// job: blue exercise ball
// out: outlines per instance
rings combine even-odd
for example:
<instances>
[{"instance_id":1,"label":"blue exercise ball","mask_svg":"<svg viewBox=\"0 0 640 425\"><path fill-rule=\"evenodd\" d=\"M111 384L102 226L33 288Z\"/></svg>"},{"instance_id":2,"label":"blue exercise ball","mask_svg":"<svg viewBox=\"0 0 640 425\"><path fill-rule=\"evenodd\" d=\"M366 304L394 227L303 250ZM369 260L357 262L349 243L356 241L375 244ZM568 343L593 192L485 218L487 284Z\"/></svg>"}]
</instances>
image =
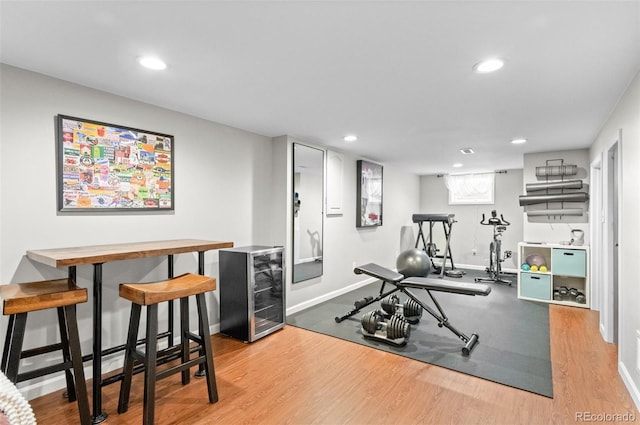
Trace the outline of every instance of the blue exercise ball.
<instances>
[{"instance_id":1,"label":"blue exercise ball","mask_svg":"<svg viewBox=\"0 0 640 425\"><path fill-rule=\"evenodd\" d=\"M429 257L425 251L415 248L411 248L400 253L396 262L396 267L398 272L406 277L425 277L429 274L431 267L431 262Z\"/></svg>"}]
</instances>

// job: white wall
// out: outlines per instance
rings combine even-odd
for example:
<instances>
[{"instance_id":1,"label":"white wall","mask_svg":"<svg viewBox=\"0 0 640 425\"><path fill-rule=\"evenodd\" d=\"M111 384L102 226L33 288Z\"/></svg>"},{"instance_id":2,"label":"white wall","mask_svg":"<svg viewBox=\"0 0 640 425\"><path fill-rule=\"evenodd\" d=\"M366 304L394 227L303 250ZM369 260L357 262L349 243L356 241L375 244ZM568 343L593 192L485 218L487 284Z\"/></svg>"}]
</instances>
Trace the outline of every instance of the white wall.
<instances>
[{"instance_id":1,"label":"white wall","mask_svg":"<svg viewBox=\"0 0 640 425\"><path fill-rule=\"evenodd\" d=\"M504 270L514 270L518 268L517 262L517 243L523 241L522 218L522 209L518 204L518 198L522 190L522 170L508 170L503 174L499 173L495 174L495 193L493 205L448 205L448 191L442 178L434 175L421 177L420 184L421 200L419 209L414 213L454 214L457 222L453 224L451 235L452 257L456 267L483 268L489 266L489 247L493 237L493 227L479 224L484 213L488 219L492 210L496 210L498 215L502 214L511 224L502 235L502 252L509 250L513 252L512 258L505 260L502 266ZM439 249L444 250L445 242L443 234L442 225L438 223L434 227L434 241ZM428 225L423 225L423 230L428 238ZM418 232L416 223L415 228L415 238ZM476 254L472 254L475 248Z\"/></svg>"},{"instance_id":2,"label":"white wall","mask_svg":"<svg viewBox=\"0 0 640 425\"><path fill-rule=\"evenodd\" d=\"M7 283L66 276L66 272L31 262L25 256L26 250L81 245L178 238L197 238L233 241L237 246L255 244L291 245L291 165L290 138L270 138L0 64L0 282ZM445 185L431 176L420 178L389 166L384 167L384 226L364 229L355 228L356 157L344 153L343 215L324 217L324 276L294 285L287 281L287 305L289 313L363 283L361 276L353 275L353 265L372 261L394 268L396 255L417 235L410 216L416 212L455 213L457 221L452 238L455 265L485 266L492 228L478 225L481 215L496 209L512 222L503 239L504 249L516 250L516 243L523 239L522 221L513 217L523 216L517 200L523 189L522 171L514 170L496 176L496 203L492 206L448 206ZM171 214L87 215L60 215L56 213L55 150L55 115L64 114L167 133L175 136L176 210ZM601 153L621 127L623 136L622 225L620 370L637 403L640 373L636 367L637 352L636 333L640 328L640 311L636 305L640 295L638 285L640 248L636 242L639 227L640 143L640 80L637 76L590 150L591 160ZM107 263L104 267L104 345L123 343L129 306L118 299L117 283L124 281L149 281L166 277L166 262L161 258ZM30 317L28 344L38 344L56 338L54 315L48 312ZM79 307L82 346L85 353L91 351L91 302ZM29 399L65 385L61 377L24 384ZM197 257L187 253L176 257L176 273L196 270ZM205 273L218 277L217 253L207 253ZM91 288L92 267L78 267L79 284ZM218 324L217 292L208 299L213 330ZM121 365L120 357L105 362L105 371ZM3 318L0 337L4 337L7 319ZM402 230L414 233L402 239ZM478 251L477 257L470 254L474 246Z\"/></svg>"},{"instance_id":3,"label":"white wall","mask_svg":"<svg viewBox=\"0 0 640 425\"><path fill-rule=\"evenodd\" d=\"M640 275L640 245L637 238L640 233L640 169L638 165L640 161L640 73L638 73L601 130L590 150L590 160L593 161L603 155L604 159L611 143L617 140L619 130L622 136L620 151L622 176L619 187L620 212L621 216L620 224L619 263L620 268L619 283L619 343L618 352L620 373L636 404L640 408L640 309L637 304L640 299L640 287L637 280Z\"/></svg>"},{"instance_id":4,"label":"white wall","mask_svg":"<svg viewBox=\"0 0 640 425\"><path fill-rule=\"evenodd\" d=\"M353 273L354 266L370 262L374 262L395 269L395 260L401 249L401 231L404 226L411 225L411 215L418 207L419 177L383 164L383 226L368 228L356 228L356 190L357 186L356 163L359 158L340 152L344 160L342 192L343 200L343 215L324 216L324 244L323 257L324 271L321 277L293 284L288 276L289 289L287 296L288 313L293 313L316 303L346 292L368 281L361 276ZM314 145L288 137L288 143L298 142Z\"/></svg>"},{"instance_id":5,"label":"white wall","mask_svg":"<svg viewBox=\"0 0 640 425\"><path fill-rule=\"evenodd\" d=\"M27 260L26 250L136 241L191 238L232 241L237 246L256 244L291 246L291 154L289 137L271 138L106 93L2 64L0 70L0 180L3 184L0 191L0 283L13 283L66 276L66 270L52 268ZM56 210L56 161L55 118L58 113L175 135L175 213L114 215L58 214ZM385 192L384 227L359 231L355 226L356 158L345 155L344 186L344 215L326 218L324 230L324 276L292 286L287 275L287 305L289 311L317 302L333 292L346 291L349 285L358 285L363 279L353 273L353 264L374 261L393 267L399 248L399 231L418 207L419 177L385 167ZM107 263L103 268L103 342L105 347L121 344L125 340L129 305L118 298L117 284L126 281L151 281L166 278L166 259L157 258ZM27 345L33 346L57 339L55 315L48 311L29 316ZM65 386L62 375L19 384L29 399ZM91 352L91 301L78 307L83 353ZM176 255L175 273L197 270L197 254ZM218 295L216 291L208 299L212 331L217 331L219 322ZM218 254L210 251L205 257L205 273L218 277ZM78 285L92 288L92 266L79 266ZM104 360L104 371L121 366L121 355ZM1 317L0 337L4 338L7 318Z\"/></svg>"},{"instance_id":6,"label":"white wall","mask_svg":"<svg viewBox=\"0 0 640 425\"><path fill-rule=\"evenodd\" d=\"M2 230L0 245L1 283L10 283L67 276L66 270L56 269L32 262L25 257L26 250L71 246L182 238L196 238L231 241L238 245L266 242L265 228L269 220L256 212L258 206L269 202L271 171L271 139L266 137L127 99L8 66L1 65L1 180L7 184L1 190L0 226ZM56 145L54 120L57 114L65 114L175 135L175 213L114 215L58 214L56 210ZM125 281L149 281L165 278L167 260L158 258L104 264L104 343L106 347L124 342L128 307L117 295L117 283ZM57 334L53 312L42 312L29 318L29 344L53 339ZM83 351L90 352L91 302L78 307ZM197 254L176 255L175 274L197 270ZM205 255L205 272L215 278L218 274L217 253L211 252ZM92 267L82 265L78 270L79 285L91 288ZM218 323L217 292L209 296L211 323Z\"/></svg>"}]
</instances>

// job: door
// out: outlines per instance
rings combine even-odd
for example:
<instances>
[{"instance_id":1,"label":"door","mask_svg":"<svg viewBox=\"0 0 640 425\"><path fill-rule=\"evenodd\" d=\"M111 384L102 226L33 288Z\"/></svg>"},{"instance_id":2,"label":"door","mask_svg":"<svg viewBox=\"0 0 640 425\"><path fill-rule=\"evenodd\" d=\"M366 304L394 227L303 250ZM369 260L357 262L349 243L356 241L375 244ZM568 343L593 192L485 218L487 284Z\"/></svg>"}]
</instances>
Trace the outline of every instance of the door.
<instances>
[{"instance_id":1,"label":"door","mask_svg":"<svg viewBox=\"0 0 640 425\"><path fill-rule=\"evenodd\" d=\"M608 157L609 165L609 189L608 193L609 197L609 206L611 214L609 224L611 257L609 277L611 276L609 292L611 296L609 303L611 310L609 317L611 321L611 342L617 345L618 339L618 266L619 235L618 233L619 215L619 198L618 194L619 180L619 143L618 141L610 148Z\"/></svg>"},{"instance_id":2,"label":"door","mask_svg":"<svg viewBox=\"0 0 640 425\"><path fill-rule=\"evenodd\" d=\"M591 217L590 222L591 258L596 259L603 258L603 225L605 218L603 207L603 187L602 158L600 156L592 162L590 168L590 213ZM590 304L592 309L598 311L602 311L603 289L604 276L602 262L592 260L590 263ZM599 325L600 329L604 329L604 317L601 313Z\"/></svg>"},{"instance_id":3,"label":"door","mask_svg":"<svg viewBox=\"0 0 640 425\"><path fill-rule=\"evenodd\" d=\"M605 341L616 344L618 343L618 325L619 307L618 303L619 293L618 287L619 269L619 190L621 170L620 155L621 136L620 131L605 153L605 157L603 161L604 169L602 173L604 179L603 186L603 223L602 227L603 233L599 248L603 262L599 285L602 287L601 296L601 332Z\"/></svg>"}]
</instances>

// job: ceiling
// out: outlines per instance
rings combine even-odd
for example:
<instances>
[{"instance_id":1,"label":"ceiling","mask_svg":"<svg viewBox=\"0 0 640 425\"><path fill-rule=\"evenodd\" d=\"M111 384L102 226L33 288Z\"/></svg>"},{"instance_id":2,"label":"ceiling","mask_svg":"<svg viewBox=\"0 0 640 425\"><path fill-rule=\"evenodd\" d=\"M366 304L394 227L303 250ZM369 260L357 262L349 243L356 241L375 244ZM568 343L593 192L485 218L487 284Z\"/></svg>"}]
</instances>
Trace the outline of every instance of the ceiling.
<instances>
[{"instance_id":1,"label":"ceiling","mask_svg":"<svg viewBox=\"0 0 640 425\"><path fill-rule=\"evenodd\" d=\"M232 1L0 1L1 44L0 59L4 63L267 136L286 134L418 174L461 173L522 168L524 153L588 148L640 67L640 1ZM506 66L492 74L474 74L472 66L487 57L502 57ZM169 64L165 71L151 71L138 66L138 56L156 54ZM511 145L509 140L522 137L529 139L525 145ZM360 139L346 144L342 136L353 133ZM472 148L476 154L462 155L461 148Z\"/></svg>"}]
</instances>

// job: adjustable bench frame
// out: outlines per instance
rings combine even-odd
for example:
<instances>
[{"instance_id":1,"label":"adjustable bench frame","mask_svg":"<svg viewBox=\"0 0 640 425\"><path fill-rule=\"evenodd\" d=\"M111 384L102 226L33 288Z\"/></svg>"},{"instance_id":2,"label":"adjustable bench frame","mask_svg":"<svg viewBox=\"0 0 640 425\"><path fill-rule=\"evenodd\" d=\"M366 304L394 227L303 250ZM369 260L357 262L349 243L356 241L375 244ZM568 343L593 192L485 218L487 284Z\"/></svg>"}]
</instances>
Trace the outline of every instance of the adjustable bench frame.
<instances>
[{"instance_id":1,"label":"adjustable bench frame","mask_svg":"<svg viewBox=\"0 0 640 425\"><path fill-rule=\"evenodd\" d=\"M361 300L356 301L355 308L344 315L339 317L335 316L335 321L339 323L348 318L360 312L363 308L380 301L393 293L400 291L400 287L398 285L405 277L401 274L371 263L366 266L372 265L380 268L387 273L385 273L385 278L382 278L377 275L360 271L359 268L354 269L355 274L367 274L381 280L382 282L379 293L375 298L371 297L367 297ZM394 285L391 289L385 292L385 287L387 283Z\"/></svg>"},{"instance_id":2,"label":"adjustable bench frame","mask_svg":"<svg viewBox=\"0 0 640 425\"><path fill-rule=\"evenodd\" d=\"M365 306L377 301L394 292L399 291L405 294L423 308L427 312L436 319L439 327L446 327L465 343L461 353L467 357L476 345L479 339L479 335L475 333L468 336L451 325L444 311L431 291L446 292L474 296L487 296L491 291L491 287L485 284L457 282L437 278L421 277L412 277L406 278L401 274L372 262L355 268L354 273L359 274L365 274L381 280L382 284L379 296L347 314L340 321L354 314ZM408 289L421 289L426 290L436 309L427 305ZM393 284L395 288L384 294L385 283Z\"/></svg>"}]
</instances>

